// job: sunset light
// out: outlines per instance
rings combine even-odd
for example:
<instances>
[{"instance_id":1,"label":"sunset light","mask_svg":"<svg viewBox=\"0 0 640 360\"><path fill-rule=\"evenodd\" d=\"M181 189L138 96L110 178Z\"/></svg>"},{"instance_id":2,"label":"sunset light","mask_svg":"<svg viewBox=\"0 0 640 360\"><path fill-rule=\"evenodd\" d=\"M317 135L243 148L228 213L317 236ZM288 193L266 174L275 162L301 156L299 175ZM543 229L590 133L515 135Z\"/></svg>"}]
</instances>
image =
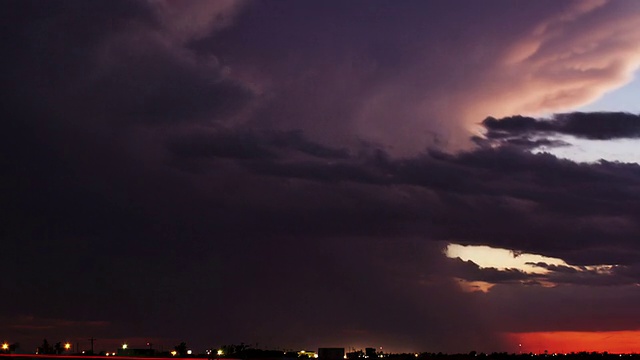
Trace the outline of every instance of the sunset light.
<instances>
[{"instance_id":1,"label":"sunset light","mask_svg":"<svg viewBox=\"0 0 640 360\"><path fill-rule=\"evenodd\" d=\"M445 254L451 258L460 258L465 261L472 261L482 267L491 267L502 270L509 269L517 269L529 273L536 273L543 274L547 272L546 269L532 265L539 262L543 262L550 265L560 265L569 266L566 262L560 259L547 257L540 255L516 252L511 250L497 248L493 248L488 246L479 246L450 244L446 247Z\"/></svg>"},{"instance_id":2,"label":"sunset light","mask_svg":"<svg viewBox=\"0 0 640 360\"><path fill-rule=\"evenodd\" d=\"M640 331L636 330L629 331L613 331L599 332L577 331L536 332L520 333L511 333L509 336L512 342L522 344L522 352L544 353L545 350L551 353L559 353L578 352L585 351L590 352L629 353L640 353Z\"/></svg>"}]
</instances>

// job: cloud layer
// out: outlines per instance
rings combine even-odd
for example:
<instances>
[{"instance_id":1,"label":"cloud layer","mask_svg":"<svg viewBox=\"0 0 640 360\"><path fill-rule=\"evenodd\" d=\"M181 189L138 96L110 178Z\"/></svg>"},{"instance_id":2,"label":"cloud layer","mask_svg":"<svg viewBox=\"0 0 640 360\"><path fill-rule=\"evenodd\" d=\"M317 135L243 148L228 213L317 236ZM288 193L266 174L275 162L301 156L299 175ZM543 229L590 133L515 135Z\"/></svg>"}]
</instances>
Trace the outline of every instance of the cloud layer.
<instances>
[{"instance_id":1,"label":"cloud layer","mask_svg":"<svg viewBox=\"0 0 640 360\"><path fill-rule=\"evenodd\" d=\"M529 138L537 136L570 135L581 138L600 140L608 140L624 138L640 138L640 115L625 113L569 113L555 115L550 119L536 119L531 117L515 116L499 119L488 117L481 124L488 130L487 137L494 139L513 137Z\"/></svg>"}]
</instances>

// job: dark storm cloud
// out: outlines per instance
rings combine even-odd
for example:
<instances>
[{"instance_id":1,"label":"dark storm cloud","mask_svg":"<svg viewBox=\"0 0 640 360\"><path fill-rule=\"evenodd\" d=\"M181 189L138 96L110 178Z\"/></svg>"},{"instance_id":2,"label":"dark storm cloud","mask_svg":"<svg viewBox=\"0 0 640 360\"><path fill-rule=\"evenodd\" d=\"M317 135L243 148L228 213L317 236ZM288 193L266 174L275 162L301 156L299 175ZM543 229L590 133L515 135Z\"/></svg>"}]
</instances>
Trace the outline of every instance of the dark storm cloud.
<instances>
[{"instance_id":1,"label":"dark storm cloud","mask_svg":"<svg viewBox=\"0 0 640 360\"><path fill-rule=\"evenodd\" d=\"M155 124L212 121L223 119L237 112L251 100L252 92L240 83L224 78L221 68L214 58L207 61L191 57L187 54L177 54L153 37L149 36L134 40L123 38L113 39L101 55L100 68L88 84L82 84L80 89L83 93L79 97L83 105L94 111L98 110L124 123L140 123Z\"/></svg>"},{"instance_id":2,"label":"dark storm cloud","mask_svg":"<svg viewBox=\"0 0 640 360\"><path fill-rule=\"evenodd\" d=\"M533 154L513 148L483 149L456 155L443 154L435 151L410 159L392 159L379 152L360 152L328 162L317 158L296 159L292 157L263 156L276 153L277 147L265 141L250 144L264 146L251 158L263 160L238 163L249 172L290 181L294 179L313 188L321 188L327 184L335 184L337 192L350 191L362 205L378 198L383 205L375 224L387 224L388 236L397 231L409 237L425 232L436 238L450 238L469 243L485 243L491 245L559 256L575 263L594 264L587 249L592 248L604 263L628 263L633 258L615 250L617 246L638 252L635 240L638 205L636 193L640 169L637 165L603 162L595 164L578 164L546 154ZM225 142L213 138L205 140L209 145L193 142L193 148L205 147L206 151L215 151L223 157L239 148L234 141L224 150ZM340 213L355 224L361 224L364 219L356 220L356 215ZM215 162L203 161L197 166L215 169ZM424 199L421 205L417 200L418 196ZM378 205L373 205L364 208L376 209ZM245 139L253 138L244 134ZM371 192L377 193L372 199Z\"/></svg>"},{"instance_id":3,"label":"dark storm cloud","mask_svg":"<svg viewBox=\"0 0 640 360\"><path fill-rule=\"evenodd\" d=\"M434 152L410 159L392 159L379 152L364 152L329 160L321 157L295 158L296 150L259 134L223 134L218 138L205 136L201 141L185 142L188 152L172 150L179 159L196 158L199 171L183 173L179 168L152 169L113 166L65 186L52 184L56 194L22 197L39 184L25 185L12 201L28 208L49 200L58 205L39 209L41 223L35 226L30 214L13 214L4 231L14 238L31 239L29 243L12 243L10 251L28 254L40 265L55 269L38 277L38 271L23 271L21 277L29 280L35 288L22 290L22 296L35 297L38 292L53 286L64 288L69 276L84 284L75 296L86 304L76 304L73 311L59 316L81 315L95 320L94 307L117 323L133 324L135 331L150 332L157 316L174 331L155 330L170 338L190 327L207 328L207 321L198 319L198 311L206 311L225 325L228 341L259 339L280 343L282 338L265 338L260 333L279 321L290 324L314 322L318 332L305 331L298 325L287 325L283 337L302 344L333 341L320 331L334 326L316 309L323 309L347 320L337 334L354 339L349 329L363 331L362 339L403 337L408 348L438 337L440 345L429 349L455 349L441 328L468 328L470 320L460 325L436 313L454 315L454 310L474 305L476 294L460 298L457 306L421 295L421 291L461 296L452 285L433 283L434 278L450 276L508 284L529 280L522 273L491 270L461 273L422 267L438 257L437 251L411 261L415 272L385 266L406 263L408 259L387 254L406 247L404 243L387 239L413 237L506 247L557 256L573 263L631 263L638 260L629 254L637 253L637 166L608 163L581 165L547 155L535 155L507 148L450 155ZM14 309L55 311L56 303L70 297L63 296L50 298L51 307L28 301L20 304L4 299ZM369 319L370 313L380 313L391 304L403 311L375 321ZM120 308L137 309L136 315L120 316L104 309L115 304ZM555 279L560 284L598 284L599 279ZM373 238L390 244L371 255ZM330 245L327 239L345 239L345 246ZM16 259L7 259L4 266L20 267ZM79 267L90 269L86 276L73 273ZM27 235L21 224L30 224L32 236ZM336 289L335 277L348 279ZM68 170L57 169L51 174L68 175ZM50 245L35 240L45 234ZM250 328L242 321L245 317L252 319ZM109 181L95 189L105 175ZM103 292L119 295L103 299ZM176 312L191 318L186 323ZM348 237L366 238L356 243ZM56 259L66 259L63 267Z\"/></svg>"},{"instance_id":4,"label":"dark storm cloud","mask_svg":"<svg viewBox=\"0 0 640 360\"><path fill-rule=\"evenodd\" d=\"M141 1L95 2L89 3L72 1L50 4L28 1L23 3L10 2L7 11L9 19L5 26L9 41L2 44L9 56L4 61L10 70L3 75L13 90L7 94L9 106L18 108L25 103L47 112L51 116L59 115L66 121L82 121L90 125L99 121L114 124L148 123L153 124L198 121L213 121L232 115L242 108L252 97L251 91L238 82L225 78L215 57L199 58L183 51L177 51L163 33L154 8ZM30 117L30 121L41 121Z\"/></svg>"},{"instance_id":5,"label":"dark storm cloud","mask_svg":"<svg viewBox=\"0 0 640 360\"><path fill-rule=\"evenodd\" d=\"M636 323L640 315L632 302L640 300L636 285L616 287L612 289L592 288L588 286L562 286L554 287L532 286L521 286L515 287L498 283L483 299L485 310L494 314L494 321L508 331L547 331L551 329L558 331L583 331L587 329L593 331L636 330Z\"/></svg>"},{"instance_id":6,"label":"dark storm cloud","mask_svg":"<svg viewBox=\"0 0 640 360\"><path fill-rule=\"evenodd\" d=\"M607 140L625 138L640 138L640 115L620 112L606 113L608 112L582 113L578 112L555 115L549 119L539 119L521 116L513 116L500 119L488 117L481 124L488 130L487 137L491 139L517 138L509 139L510 143L529 140L531 136L571 135L576 137L597 140ZM536 146L545 145L559 145L538 140L527 144Z\"/></svg>"},{"instance_id":7,"label":"dark storm cloud","mask_svg":"<svg viewBox=\"0 0 640 360\"><path fill-rule=\"evenodd\" d=\"M482 268L470 260L466 261L457 258L451 260L452 264L450 266L454 269L451 274L469 281L482 281L494 284L501 283L518 283L530 280L536 278L518 269L510 269L500 270L492 267Z\"/></svg>"},{"instance_id":8,"label":"dark storm cloud","mask_svg":"<svg viewBox=\"0 0 640 360\"><path fill-rule=\"evenodd\" d=\"M167 106L167 98L186 99L179 113L170 112L170 120L195 121L192 106L199 110L204 107L189 100L194 91L210 95L226 95L223 101L213 96L197 100L210 106L208 114L216 116L226 104L237 103L232 95L236 88L240 98L247 98L243 88L219 79L220 70L208 63L202 67L212 71L212 76L203 76L189 58L182 59L153 41L153 32L158 26L151 9L142 2L49 2L10 2L5 10L7 42L1 42L8 55L3 59L11 71L3 72L7 88L4 111L6 125L0 136L4 157L3 172L11 175L4 178L2 202L3 269L12 272L19 271L19 276L6 281L14 297L3 297L4 305L20 313L46 317L73 317L79 320L101 320L101 311L95 312L92 307L114 308L107 312L110 319L142 315L149 299L136 293L135 286L126 285L126 273L117 269L133 270L135 266L124 259L115 263L112 259L130 251L150 260L155 252L164 251L160 228L152 235L144 230L148 226L155 227L147 211L165 202L170 174L152 169L153 158L143 151L148 143L139 137L132 141L129 123L150 123L156 121L154 111ZM166 276L174 267L151 263L138 273ZM189 96L168 96L176 87ZM135 47L129 41L129 35L141 41ZM171 191L172 202L182 194L178 191ZM152 54L148 64L137 61ZM108 293L118 293L118 297L104 297ZM155 180L160 176L164 179L161 185ZM49 294L43 302L42 292ZM128 309L121 313L116 308ZM123 280L121 285L113 279ZM111 71L124 68L128 71ZM179 79L171 80L178 73Z\"/></svg>"},{"instance_id":9,"label":"dark storm cloud","mask_svg":"<svg viewBox=\"0 0 640 360\"><path fill-rule=\"evenodd\" d=\"M7 69L2 75L6 88L7 105L21 109L37 108L54 103L58 100L51 97L66 93L68 85L73 87L78 78L85 77L94 70L93 60L98 47L112 37L114 32L121 31L134 24L153 26L154 20L143 2L125 1L116 2L100 1L89 3L78 1L67 1L63 3L44 3L37 1L10 1L4 4L3 29L4 38L0 45L5 53L10 55L3 58L3 66Z\"/></svg>"},{"instance_id":10,"label":"dark storm cloud","mask_svg":"<svg viewBox=\"0 0 640 360\"><path fill-rule=\"evenodd\" d=\"M496 145L496 140L501 145L515 146L524 149L528 149L551 148L556 147L569 146L570 144L561 140L540 138L527 135L510 136L503 133L499 134L495 132L491 132L491 134L486 137L474 136L471 140L478 146L484 148L489 148Z\"/></svg>"},{"instance_id":11,"label":"dark storm cloud","mask_svg":"<svg viewBox=\"0 0 640 360\"><path fill-rule=\"evenodd\" d=\"M471 261L465 261L458 258L451 260L452 264L449 265L449 275L468 281L479 281L491 284L511 284L557 286L577 285L584 286L612 287L617 286L632 286L640 283L640 278L636 275L637 264L628 265L604 266L592 267L555 265L543 263L527 263L531 265L547 270L543 273L537 272L526 272L515 268L507 269L498 269L491 267L481 267Z\"/></svg>"},{"instance_id":12,"label":"dark storm cloud","mask_svg":"<svg viewBox=\"0 0 640 360\"><path fill-rule=\"evenodd\" d=\"M199 133L183 136L170 142L168 146L171 151L180 158L232 158L241 159L280 158L292 155L291 151L317 158L326 159L344 159L349 157L348 150L343 148L332 148L309 140L304 137L301 131L283 131L257 132L245 129L219 129L205 133Z\"/></svg>"},{"instance_id":13,"label":"dark storm cloud","mask_svg":"<svg viewBox=\"0 0 640 360\"><path fill-rule=\"evenodd\" d=\"M559 272L563 273L574 274L582 270L586 270L586 268L584 267L577 268L568 266L551 264L547 264L543 262L540 262L536 263L526 263L533 266L535 266L539 267L555 272Z\"/></svg>"},{"instance_id":14,"label":"dark storm cloud","mask_svg":"<svg viewBox=\"0 0 640 360\"><path fill-rule=\"evenodd\" d=\"M249 116L252 125L283 129L304 129L314 141L348 144L356 137L381 144L395 154L412 154L434 144L458 149L468 145L468 133L465 128L487 114L547 111L592 97L606 83L617 77L622 68L607 65L598 72L572 72L575 67L587 67L597 58L599 68L606 61L601 53L596 57L589 52L565 54L567 48L573 48L586 41L576 22L587 24L588 32L595 34L606 30L600 28L606 19L623 10L614 4L567 2L539 2L514 5L508 2L481 4L460 1L447 3L406 1L401 4L386 2L336 2L310 3L264 1L250 4L238 17L233 27L193 41L188 46L198 53L218 55L223 63L231 63L232 76L253 85L262 95L258 111ZM595 44L592 38L584 47L597 49L601 42L599 37ZM535 77L524 82L516 74L526 74ZM553 34L568 28L566 39ZM618 63L634 60L625 55ZM588 90L576 90L577 83L584 89L589 82ZM616 50L606 55L617 59ZM619 47L631 46L622 40ZM467 54L457 58L450 54Z\"/></svg>"}]
</instances>

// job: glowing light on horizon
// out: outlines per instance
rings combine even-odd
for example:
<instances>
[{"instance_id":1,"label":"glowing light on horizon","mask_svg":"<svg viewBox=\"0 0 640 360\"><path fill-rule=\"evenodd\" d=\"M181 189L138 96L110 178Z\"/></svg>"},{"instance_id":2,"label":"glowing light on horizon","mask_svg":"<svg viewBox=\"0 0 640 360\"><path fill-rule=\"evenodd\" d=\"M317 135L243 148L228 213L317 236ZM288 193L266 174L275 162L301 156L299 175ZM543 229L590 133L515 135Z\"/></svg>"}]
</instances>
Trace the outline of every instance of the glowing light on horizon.
<instances>
[{"instance_id":1,"label":"glowing light on horizon","mask_svg":"<svg viewBox=\"0 0 640 360\"><path fill-rule=\"evenodd\" d=\"M604 352L625 354L632 353L636 353L640 351L640 330L623 330L621 331L558 331L538 332L510 333L506 335L515 344L522 343L521 351L527 353L531 352L536 353L544 352L546 349L549 353L588 352Z\"/></svg>"}]
</instances>

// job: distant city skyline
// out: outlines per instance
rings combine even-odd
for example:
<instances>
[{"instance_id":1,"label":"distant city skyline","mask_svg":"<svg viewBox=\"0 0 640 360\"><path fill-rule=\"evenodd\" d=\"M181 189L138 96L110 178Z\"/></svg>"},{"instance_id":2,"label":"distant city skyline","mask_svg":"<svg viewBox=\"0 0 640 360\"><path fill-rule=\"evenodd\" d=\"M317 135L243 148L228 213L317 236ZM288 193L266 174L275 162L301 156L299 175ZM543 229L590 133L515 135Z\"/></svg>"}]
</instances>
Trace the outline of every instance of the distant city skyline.
<instances>
[{"instance_id":1,"label":"distant city skyline","mask_svg":"<svg viewBox=\"0 0 640 360\"><path fill-rule=\"evenodd\" d=\"M405 354L428 356L437 353L416 349L412 351L396 352L385 351L383 347L370 346L361 348L353 347L309 347L301 349L282 347L261 347L250 344L229 344L197 349L184 342L174 345L161 344L155 348L148 342L142 343L120 342L109 340L100 347L96 347L94 351L80 342L50 343L52 353L42 352L42 345L33 351L22 348L19 343L0 342L0 355L7 354L22 356L37 355L80 356L88 358L115 356L120 358L133 359L197 357L220 358L288 358L295 357L312 359L316 358L325 359L329 357L342 359L364 357L388 357L392 355ZM632 331L617 331L613 332L566 332L519 334L509 334L518 345L512 355L526 354L541 355L565 355L581 353L638 354L627 352L627 349L637 346L637 335ZM581 346L581 351L567 351L566 346ZM454 355L459 353L438 353L446 355ZM471 353L480 353L472 349ZM606 341L609 346L602 346Z\"/></svg>"}]
</instances>

